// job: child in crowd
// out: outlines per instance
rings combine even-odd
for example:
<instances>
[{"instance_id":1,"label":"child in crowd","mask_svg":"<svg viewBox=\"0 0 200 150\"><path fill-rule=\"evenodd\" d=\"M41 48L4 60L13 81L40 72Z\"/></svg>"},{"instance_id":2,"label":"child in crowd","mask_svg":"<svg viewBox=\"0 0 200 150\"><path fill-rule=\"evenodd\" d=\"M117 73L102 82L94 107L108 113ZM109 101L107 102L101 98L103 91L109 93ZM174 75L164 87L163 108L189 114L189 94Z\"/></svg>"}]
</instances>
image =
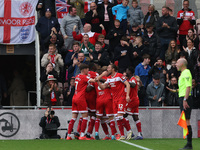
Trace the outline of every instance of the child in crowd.
<instances>
[{"instance_id":1,"label":"child in crowd","mask_svg":"<svg viewBox=\"0 0 200 150\"><path fill-rule=\"evenodd\" d=\"M120 28L122 28L124 33L125 34L126 34L127 28L127 13L129 9L128 2L129 4L129 0L123 0L122 3L123 4L119 4L113 7L112 10L113 15L117 16L116 17L116 20L117 18L120 22Z\"/></svg>"}]
</instances>

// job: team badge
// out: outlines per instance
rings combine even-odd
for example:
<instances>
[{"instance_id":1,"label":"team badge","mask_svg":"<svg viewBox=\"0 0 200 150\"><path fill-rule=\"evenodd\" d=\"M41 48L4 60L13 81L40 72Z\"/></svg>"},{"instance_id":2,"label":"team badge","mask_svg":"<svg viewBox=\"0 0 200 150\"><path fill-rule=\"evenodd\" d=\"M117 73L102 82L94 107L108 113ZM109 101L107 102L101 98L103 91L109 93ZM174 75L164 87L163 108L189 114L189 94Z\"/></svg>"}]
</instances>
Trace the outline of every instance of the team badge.
<instances>
[{"instance_id":1,"label":"team badge","mask_svg":"<svg viewBox=\"0 0 200 150\"><path fill-rule=\"evenodd\" d=\"M30 5L32 4L28 2L24 2L20 5L19 9L20 13L24 16L29 16L33 9L32 5Z\"/></svg>"}]
</instances>

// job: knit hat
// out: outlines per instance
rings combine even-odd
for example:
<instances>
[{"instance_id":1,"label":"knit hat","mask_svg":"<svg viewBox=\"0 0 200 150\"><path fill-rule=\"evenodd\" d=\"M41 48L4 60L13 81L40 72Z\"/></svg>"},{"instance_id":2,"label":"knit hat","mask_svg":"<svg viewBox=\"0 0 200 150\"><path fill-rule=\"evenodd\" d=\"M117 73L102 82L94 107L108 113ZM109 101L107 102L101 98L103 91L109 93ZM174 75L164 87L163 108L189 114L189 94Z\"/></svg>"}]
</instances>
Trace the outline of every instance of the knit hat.
<instances>
[{"instance_id":1,"label":"knit hat","mask_svg":"<svg viewBox=\"0 0 200 150\"><path fill-rule=\"evenodd\" d=\"M53 81L51 80L56 81L57 79L53 77L55 76L51 75L48 75L47 80L48 81Z\"/></svg>"},{"instance_id":2,"label":"knit hat","mask_svg":"<svg viewBox=\"0 0 200 150\"><path fill-rule=\"evenodd\" d=\"M51 9L52 8L48 8L44 11L46 12L48 11L52 12Z\"/></svg>"}]
</instances>

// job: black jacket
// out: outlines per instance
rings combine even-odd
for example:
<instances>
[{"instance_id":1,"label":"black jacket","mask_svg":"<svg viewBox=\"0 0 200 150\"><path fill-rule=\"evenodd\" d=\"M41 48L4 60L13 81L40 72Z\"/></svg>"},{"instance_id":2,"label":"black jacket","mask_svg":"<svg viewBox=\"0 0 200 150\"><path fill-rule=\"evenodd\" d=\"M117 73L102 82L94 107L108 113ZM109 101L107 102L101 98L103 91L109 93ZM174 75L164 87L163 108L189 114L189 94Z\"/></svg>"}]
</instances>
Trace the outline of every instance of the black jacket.
<instances>
[{"instance_id":1,"label":"black jacket","mask_svg":"<svg viewBox=\"0 0 200 150\"><path fill-rule=\"evenodd\" d=\"M57 126L54 126L58 128L60 125L59 118L56 116L54 116L51 120L49 117L43 116L41 119L39 124L42 128L42 133L48 135L49 137L57 135L57 130L49 130L45 129L49 127L47 126L55 125Z\"/></svg>"},{"instance_id":2,"label":"black jacket","mask_svg":"<svg viewBox=\"0 0 200 150\"><path fill-rule=\"evenodd\" d=\"M100 20L100 22L104 22L104 17L105 11L104 2L102 2L102 3L98 5L97 10ZM108 14L111 27L112 28L113 28L114 22L112 11L112 7L115 5L109 2L108 3L107 10Z\"/></svg>"},{"instance_id":3,"label":"black jacket","mask_svg":"<svg viewBox=\"0 0 200 150\"><path fill-rule=\"evenodd\" d=\"M110 52L114 52L114 48L119 44L120 40L124 34L123 30L119 28L117 28L113 27L115 28L111 29L107 36L109 40L109 45L110 49L109 50ZM117 35L115 38L114 34L117 33Z\"/></svg>"},{"instance_id":4,"label":"black jacket","mask_svg":"<svg viewBox=\"0 0 200 150\"><path fill-rule=\"evenodd\" d=\"M156 26L156 24L159 18L159 14L157 10L153 11L155 12L152 12L149 22L150 23L154 25L154 29ZM145 26L147 22L146 22L150 14L148 11L144 18L144 26Z\"/></svg>"},{"instance_id":5,"label":"black jacket","mask_svg":"<svg viewBox=\"0 0 200 150\"><path fill-rule=\"evenodd\" d=\"M93 56L93 60L92 61L97 64L101 66L108 66L110 64L110 60L108 52L106 52L102 50L98 52L97 51L93 51L92 56ZM98 59L98 55L101 54L101 56L99 60Z\"/></svg>"},{"instance_id":6,"label":"black jacket","mask_svg":"<svg viewBox=\"0 0 200 150\"><path fill-rule=\"evenodd\" d=\"M40 3L42 3L42 8L38 9L36 6L36 10L39 11L40 9L40 14L41 16L45 16L46 9L49 8L51 9L52 16L55 17L56 17L55 2L55 0L39 0L37 5Z\"/></svg>"},{"instance_id":7,"label":"black jacket","mask_svg":"<svg viewBox=\"0 0 200 150\"><path fill-rule=\"evenodd\" d=\"M171 38L175 39L176 37L177 32L178 28L176 19L174 19L176 18L169 15L167 16L163 16L159 18L157 23L156 30L159 36L159 37L163 38L167 38L167 39ZM162 28L163 23L163 22L169 25L170 27L171 28L163 27Z\"/></svg>"},{"instance_id":8,"label":"black jacket","mask_svg":"<svg viewBox=\"0 0 200 150\"><path fill-rule=\"evenodd\" d=\"M161 47L159 38L156 32L153 33L155 34L151 35L153 36L149 38L149 37L147 32L144 32L143 39L144 44L147 50L149 55L154 59L155 59L159 56Z\"/></svg>"},{"instance_id":9,"label":"black jacket","mask_svg":"<svg viewBox=\"0 0 200 150\"><path fill-rule=\"evenodd\" d=\"M124 46L118 45L119 46L115 47L114 54L115 61L118 61L119 71L121 73L123 73L121 72L126 70L126 68L128 68L130 66L132 66L133 59L133 55L131 50L130 47L126 46L122 47ZM124 52L126 52L126 55L125 56L121 56L121 54ZM120 71L121 69L122 71Z\"/></svg>"},{"instance_id":10,"label":"black jacket","mask_svg":"<svg viewBox=\"0 0 200 150\"><path fill-rule=\"evenodd\" d=\"M142 57L144 54L148 54L148 52L145 46L143 45L145 44L141 45L140 47L136 46L132 48L132 54L134 61L133 67L134 66L135 67L140 63L143 61ZM133 56L133 52L137 52L138 56L136 57Z\"/></svg>"},{"instance_id":11,"label":"black jacket","mask_svg":"<svg viewBox=\"0 0 200 150\"><path fill-rule=\"evenodd\" d=\"M92 28L91 29L92 32L102 33L102 29L99 25L101 24L100 19L99 13L97 16L93 17L92 14L93 16L93 11L91 10L89 11L85 14L85 22L91 24Z\"/></svg>"}]
</instances>

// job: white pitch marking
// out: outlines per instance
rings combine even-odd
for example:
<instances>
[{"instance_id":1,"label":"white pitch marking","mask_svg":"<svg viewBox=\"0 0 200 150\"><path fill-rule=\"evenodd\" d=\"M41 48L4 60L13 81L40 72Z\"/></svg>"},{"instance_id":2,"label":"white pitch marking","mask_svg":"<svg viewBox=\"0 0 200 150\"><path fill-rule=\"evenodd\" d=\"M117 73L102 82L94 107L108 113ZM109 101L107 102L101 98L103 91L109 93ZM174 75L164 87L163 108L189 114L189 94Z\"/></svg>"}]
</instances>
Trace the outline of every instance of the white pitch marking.
<instances>
[{"instance_id":1,"label":"white pitch marking","mask_svg":"<svg viewBox=\"0 0 200 150\"><path fill-rule=\"evenodd\" d=\"M121 142L134 146L144 150L153 150L139 145L128 142L127 141L119 140Z\"/></svg>"}]
</instances>

